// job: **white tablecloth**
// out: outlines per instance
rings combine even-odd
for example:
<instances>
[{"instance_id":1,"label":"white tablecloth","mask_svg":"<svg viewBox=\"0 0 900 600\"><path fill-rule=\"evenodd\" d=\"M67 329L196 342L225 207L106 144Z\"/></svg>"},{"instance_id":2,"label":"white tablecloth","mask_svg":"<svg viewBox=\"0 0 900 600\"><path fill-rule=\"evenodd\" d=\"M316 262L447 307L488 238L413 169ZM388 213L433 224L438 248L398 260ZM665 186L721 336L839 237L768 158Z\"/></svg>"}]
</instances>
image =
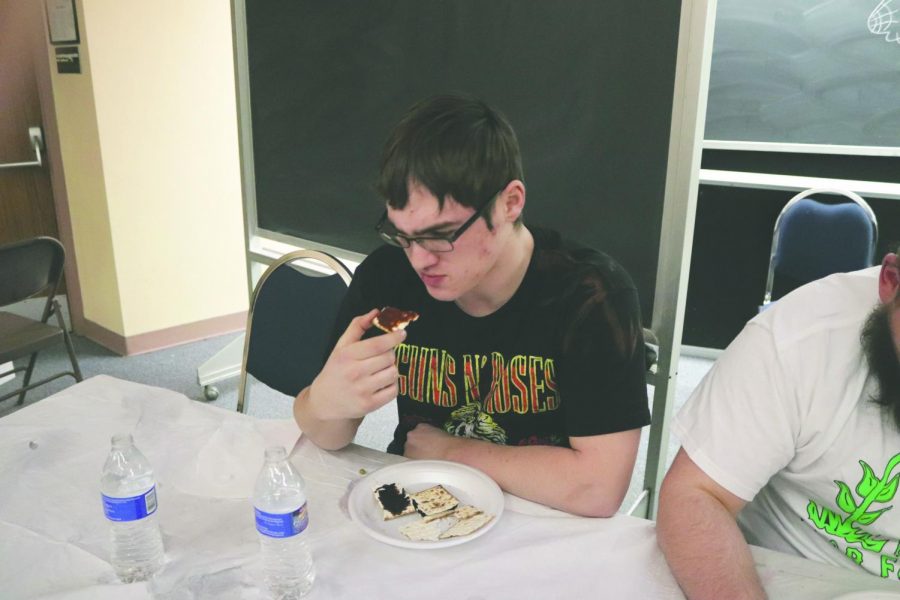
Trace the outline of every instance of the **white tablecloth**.
<instances>
[{"instance_id":1,"label":"white tablecloth","mask_svg":"<svg viewBox=\"0 0 900 600\"><path fill-rule=\"evenodd\" d=\"M249 498L265 446L277 443L295 447L291 458L309 484L310 536L318 573L311 599L532 598L683 598L656 544L653 522L621 515L610 519L590 519L571 516L507 495L505 512L495 528L476 540L453 547L426 551L391 547L369 537L351 521L346 506L349 489L366 472L403 459L356 446L334 453L319 450L302 437L292 421L264 421L198 403L170 391L101 376L90 379L0 420L0 598L260 598L256 566L258 545ZM168 563L151 583L118 584L109 562L108 531L99 500L98 480L113 433L129 432L153 466L158 479L159 515ZM870 576L756 548L752 549L766 587L773 598L810 599L832 598L861 589L899 589Z\"/></svg>"}]
</instances>

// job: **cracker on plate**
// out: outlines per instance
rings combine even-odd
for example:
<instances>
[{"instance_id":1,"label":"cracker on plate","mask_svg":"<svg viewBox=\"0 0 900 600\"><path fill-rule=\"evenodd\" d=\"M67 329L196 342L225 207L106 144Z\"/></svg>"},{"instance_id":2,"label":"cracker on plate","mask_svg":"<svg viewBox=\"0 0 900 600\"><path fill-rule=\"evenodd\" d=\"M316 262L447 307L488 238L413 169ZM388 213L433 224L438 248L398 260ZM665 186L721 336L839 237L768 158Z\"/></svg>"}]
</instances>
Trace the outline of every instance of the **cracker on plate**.
<instances>
[{"instance_id":1,"label":"cracker on plate","mask_svg":"<svg viewBox=\"0 0 900 600\"><path fill-rule=\"evenodd\" d=\"M427 489L410 495L414 503L419 514L426 517L449 511L456 508L459 504L459 500L455 497L441 485L436 485Z\"/></svg>"},{"instance_id":2,"label":"cracker on plate","mask_svg":"<svg viewBox=\"0 0 900 600\"><path fill-rule=\"evenodd\" d=\"M461 519L445 531L439 535L439 539L446 539L454 537L464 536L473 533L485 525L493 519L493 515L481 512L480 513L465 519Z\"/></svg>"},{"instance_id":3,"label":"cracker on plate","mask_svg":"<svg viewBox=\"0 0 900 600\"><path fill-rule=\"evenodd\" d=\"M436 522L427 522L423 519L419 519L402 526L399 530L404 536L413 541L439 541L441 534L441 527Z\"/></svg>"},{"instance_id":4,"label":"cracker on plate","mask_svg":"<svg viewBox=\"0 0 900 600\"><path fill-rule=\"evenodd\" d=\"M383 511L383 519L388 520L414 513L416 509L415 504L403 488L395 483L387 483L373 490L376 501Z\"/></svg>"},{"instance_id":5,"label":"cracker on plate","mask_svg":"<svg viewBox=\"0 0 900 600\"><path fill-rule=\"evenodd\" d=\"M453 509L423 517L423 521L428 522L441 519L450 518L455 518L456 520L460 520L472 517L483 512L482 510L472 506L466 505L460 505Z\"/></svg>"}]
</instances>

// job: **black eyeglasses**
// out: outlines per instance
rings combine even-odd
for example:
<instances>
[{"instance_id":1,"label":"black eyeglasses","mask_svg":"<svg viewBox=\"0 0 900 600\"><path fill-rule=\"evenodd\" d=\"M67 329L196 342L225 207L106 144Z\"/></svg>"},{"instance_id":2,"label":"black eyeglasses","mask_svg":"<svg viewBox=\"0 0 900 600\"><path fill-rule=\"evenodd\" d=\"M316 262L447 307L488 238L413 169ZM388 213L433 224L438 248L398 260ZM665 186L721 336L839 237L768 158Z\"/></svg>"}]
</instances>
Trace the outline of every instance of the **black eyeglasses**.
<instances>
[{"instance_id":1,"label":"black eyeglasses","mask_svg":"<svg viewBox=\"0 0 900 600\"><path fill-rule=\"evenodd\" d=\"M410 236L394 231L385 231L385 224L387 220L387 209L376 225L375 229L379 235L386 243L403 248L409 248L414 242L424 249L430 252L451 252L454 248L454 242L460 238L483 214L502 189L481 205L471 217L449 236Z\"/></svg>"}]
</instances>

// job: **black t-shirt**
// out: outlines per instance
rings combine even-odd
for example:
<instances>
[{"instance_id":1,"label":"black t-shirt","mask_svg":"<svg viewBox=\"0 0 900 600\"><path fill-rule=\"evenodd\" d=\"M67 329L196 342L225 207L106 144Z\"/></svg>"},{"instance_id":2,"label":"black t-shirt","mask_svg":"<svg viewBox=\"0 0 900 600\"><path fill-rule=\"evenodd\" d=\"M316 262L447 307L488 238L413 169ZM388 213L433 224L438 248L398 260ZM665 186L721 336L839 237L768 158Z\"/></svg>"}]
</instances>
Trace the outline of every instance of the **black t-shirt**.
<instances>
[{"instance_id":1,"label":"black t-shirt","mask_svg":"<svg viewBox=\"0 0 900 600\"><path fill-rule=\"evenodd\" d=\"M407 328L407 338L395 351L399 372L398 425L388 451L402 455L407 432L423 421L458 436L477 438L508 445L542 444L568 446L570 437L597 435L639 428L649 423L643 341L637 292L627 272L606 254L563 242L555 232L534 229L535 248L524 279L513 297L494 313L481 317L468 316L453 303L432 299L401 249L389 246L378 248L358 266L335 325L332 347L354 317L385 305L418 312L421 317Z\"/></svg>"}]
</instances>

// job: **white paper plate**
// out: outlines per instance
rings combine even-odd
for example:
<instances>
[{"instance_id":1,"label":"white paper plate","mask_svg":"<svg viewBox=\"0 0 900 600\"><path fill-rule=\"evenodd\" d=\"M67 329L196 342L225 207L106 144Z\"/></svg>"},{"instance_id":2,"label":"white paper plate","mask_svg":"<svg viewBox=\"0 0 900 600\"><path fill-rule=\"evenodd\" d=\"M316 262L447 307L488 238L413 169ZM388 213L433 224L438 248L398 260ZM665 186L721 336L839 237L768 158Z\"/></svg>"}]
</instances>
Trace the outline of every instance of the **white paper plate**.
<instances>
[{"instance_id":1,"label":"white paper plate","mask_svg":"<svg viewBox=\"0 0 900 600\"><path fill-rule=\"evenodd\" d=\"M429 460L413 460L384 467L370 474L356 483L349 496L348 505L350 516L367 534L382 542L401 547L419 549L432 549L453 546L471 541L485 534L496 525L502 515L504 507L504 496L498 485L484 473L476 469L462 464L445 461ZM374 495L374 490L385 483L396 483L411 493L418 492L438 484L442 485L462 503L474 506L495 517L489 523L471 534L437 541L413 541L404 536L398 529L420 517L416 514L385 521Z\"/></svg>"}]
</instances>

